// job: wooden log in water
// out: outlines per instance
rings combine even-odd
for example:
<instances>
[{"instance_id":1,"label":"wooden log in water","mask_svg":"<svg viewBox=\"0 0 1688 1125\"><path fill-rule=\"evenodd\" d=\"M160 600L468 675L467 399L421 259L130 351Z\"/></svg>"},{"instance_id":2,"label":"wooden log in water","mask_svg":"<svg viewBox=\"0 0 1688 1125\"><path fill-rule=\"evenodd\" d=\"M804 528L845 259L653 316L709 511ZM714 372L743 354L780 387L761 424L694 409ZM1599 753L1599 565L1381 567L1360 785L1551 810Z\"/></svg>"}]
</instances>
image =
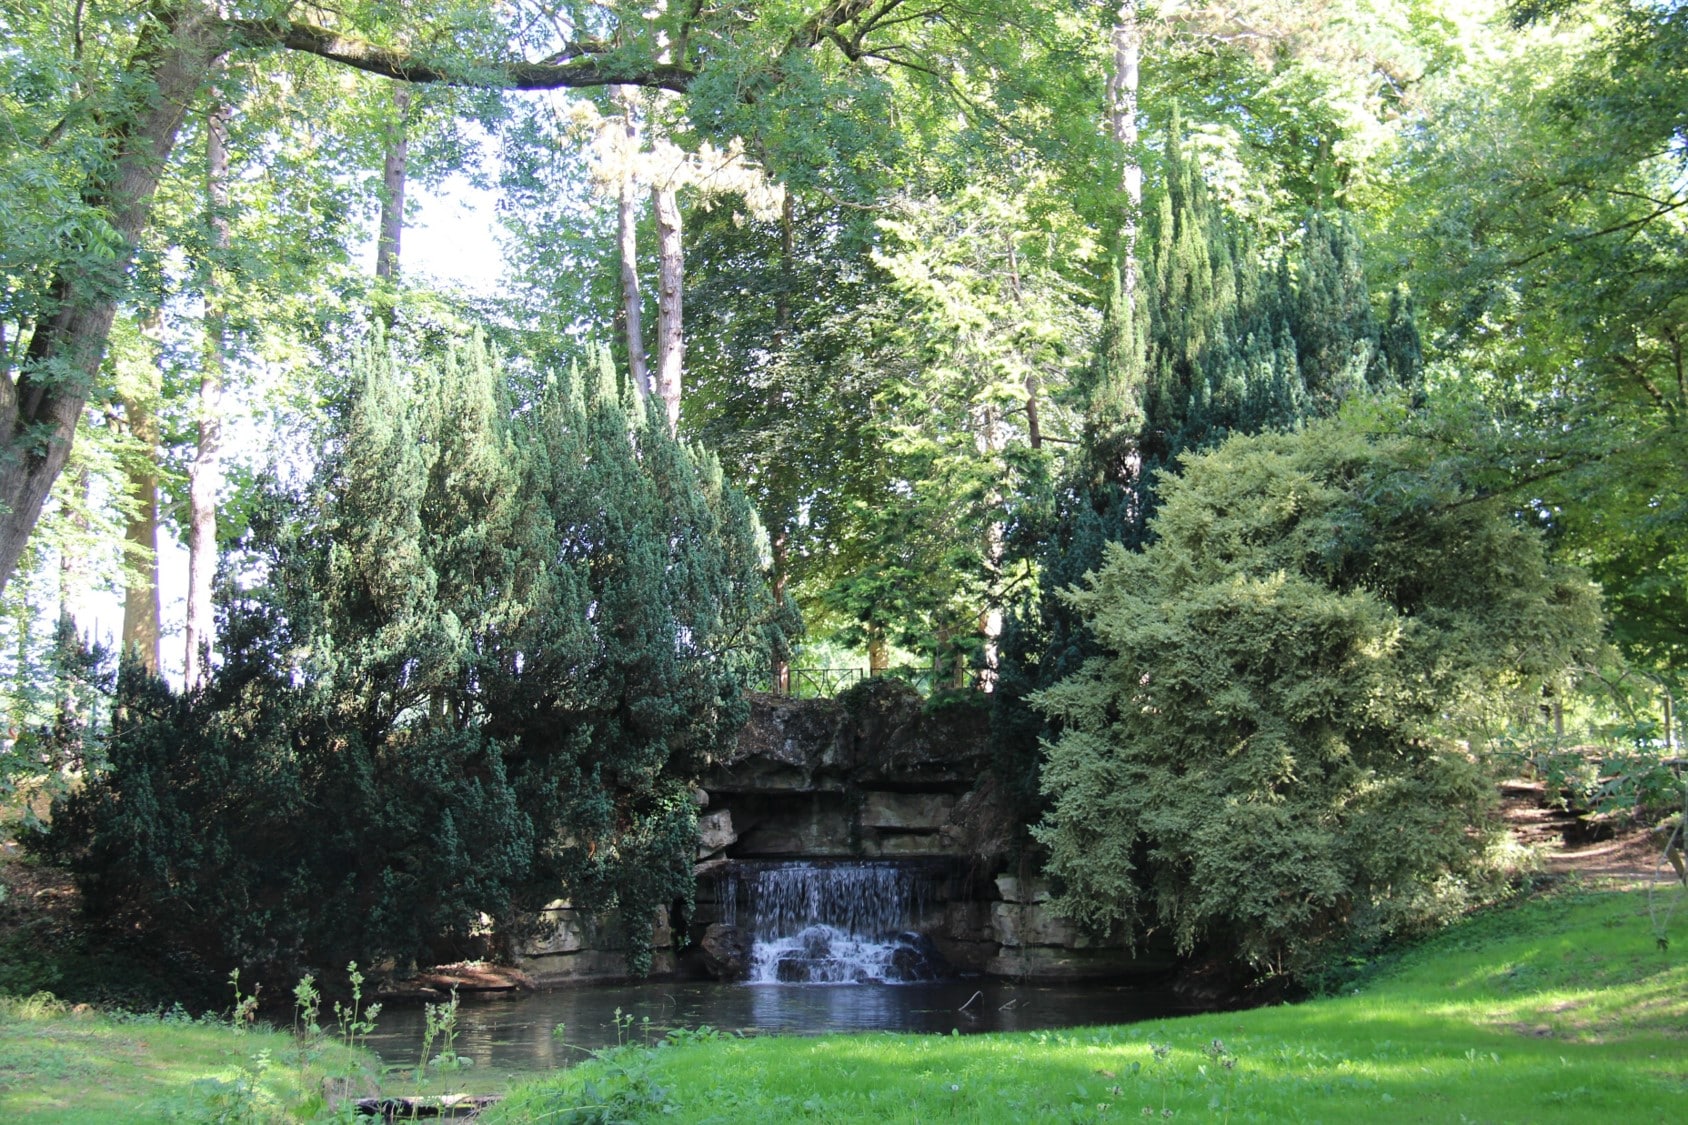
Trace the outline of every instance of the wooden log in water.
<instances>
[{"instance_id":1,"label":"wooden log in water","mask_svg":"<svg viewBox=\"0 0 1688 1125\"><path fill-rule=\"evenodd\" d=\"M424 1097L376 1097L359 1099L356 1104L357 1113L362 1116L378 1117L385 1121L403 1121L423 1119L467 1119L498 1101L498 1096L454 1095Z\"/></svg>"}]
</instances>

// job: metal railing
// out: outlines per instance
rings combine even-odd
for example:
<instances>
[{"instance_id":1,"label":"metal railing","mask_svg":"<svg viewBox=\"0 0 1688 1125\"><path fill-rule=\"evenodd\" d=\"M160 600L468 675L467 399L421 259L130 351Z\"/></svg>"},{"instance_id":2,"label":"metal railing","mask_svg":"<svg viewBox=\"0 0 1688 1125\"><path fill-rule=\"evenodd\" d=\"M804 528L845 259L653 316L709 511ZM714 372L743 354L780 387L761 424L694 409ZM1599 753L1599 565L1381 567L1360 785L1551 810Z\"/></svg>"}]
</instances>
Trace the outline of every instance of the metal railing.
<instances>
[{"instance_id":1,"label":"metal railing","mask_svg":"<svg viewBox=\"0 0 1688 1125\"><path fill-rule=\"evenodd\" d=\"M785 691L781 692L770 674L758 687L773 694L785 694L799 698L831 698L870 678L867 669L860 667L793 667L788 668L788 683ZM911 665L893 665L877 673L877 678L898 680L908 684L923 695L931 695L936 686L942 686L934 669L929 666ZM970 689L978 688L977 677L970 677L966 686ZM943 683L950 682L947 675Z\"/></svg>"}]
</instances>

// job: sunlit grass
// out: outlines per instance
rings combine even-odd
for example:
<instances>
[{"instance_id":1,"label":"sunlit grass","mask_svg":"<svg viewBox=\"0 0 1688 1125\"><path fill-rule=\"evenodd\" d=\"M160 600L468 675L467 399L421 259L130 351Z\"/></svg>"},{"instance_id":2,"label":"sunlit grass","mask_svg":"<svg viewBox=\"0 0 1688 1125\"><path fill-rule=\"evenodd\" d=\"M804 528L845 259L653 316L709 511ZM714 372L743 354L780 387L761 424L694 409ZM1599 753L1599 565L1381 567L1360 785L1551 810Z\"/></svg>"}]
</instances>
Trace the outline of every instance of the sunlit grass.
<instances>
[{"instance_id":1,"label":"sunlit grass","mask_svg":"<svg viewBox=\"0 0 1688 1125\"><path fill-rule=\"evenodd\" d=\"M683 1123L763 1120L1071 1122L1155 1118L1252 1121L1680 1121L1688 1101L1688 910L1672 921L1669 949L1659 948L1642 893L1563 894L1465 922L1388 964L1354 994L1290 1006L1106 1028L961 1037L887 1035L716 1040L653 1051L625 1051L519 1089L494 1121L592 1120L593 1108Z\"/></svg>"},{"instance_id":2,"label":"sunlit grass","mask_svg":"<svg viewBox=\"0 0 1688 1125\"><path fill-rule=\"evenodd\" d=\"M1111 1027L959 1037L880 1034L813 1038L710 1038L654 1050L627 1048L521 1087L490 1119L505 1122L624 1120L883 1122L1080 1122L1151 1118L1232 1121L1620 1121L1623 1125L1682 1120L1688 1086L1688 903L1669 926L1669 948L1660 949L1641 893L1562 894L1470 920L1383 964L1353 994L1296 1005ZM68 1010L60 1003L0 1000L0 1121L99 1122L308 1120L324 1114L323 1080L353 1074L364 1092L421 1093L409 1072L374 1073L372 1058L323 1039L304 1047L288 1034L161 1018L125 1019ZM468 1072L429 1078L424 1087L496 1092L506 1076Z\"/></svg>"},{"instance_id":3,"label":"sunlit grass","mask_svg":"<svg viewBox=\"0 0 1688 1125\"><path fill-rule=\"evenodd\" d=\"M155 1017L117 1017L70 1009L49 1000L0 1000L0 1120L63 1123L183 1121L260 1121L314 1117L323 1107L324 1082L330 1075L355 1076L361 1085L369 1085L369 1057L331 1042L302 1045L289 1034L260 1029L237 1031L225 1025Z\"/></svg>"}]
</instances>

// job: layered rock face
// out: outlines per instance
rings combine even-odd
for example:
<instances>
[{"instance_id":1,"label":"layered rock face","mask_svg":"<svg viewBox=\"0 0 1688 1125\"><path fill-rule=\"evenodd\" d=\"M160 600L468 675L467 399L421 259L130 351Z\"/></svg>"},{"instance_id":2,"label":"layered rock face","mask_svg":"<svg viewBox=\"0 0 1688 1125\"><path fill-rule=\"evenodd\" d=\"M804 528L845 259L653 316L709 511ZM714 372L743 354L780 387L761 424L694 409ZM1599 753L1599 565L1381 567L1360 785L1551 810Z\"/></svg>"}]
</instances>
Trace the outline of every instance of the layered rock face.
<instances>
[{"instance_id":1,"label":"layered rock face","mask_svg":"<svg viewBox=\"0 0 1688 1125\"><path fill-rule=\"evenodd\" d=\"M720 850L734 858L909 857L975 855L1006 849L1010 826L1000 826L999 840L977 838L995 810L976 793L989 759L988 715L984 707L959 705L930 714L915 691L895 682L871 681L832 701L760 696L731 756L716 763L700 780L714 810L729 811L736 841Z\"/></svg>"},{"instance_id":2,"label":"layered rock face","mask_svg":"<svg viewBox=\"0 0 1688 1125\"><path fill-rule=\"evenodd\" d=\"M753 696L752 716L731 753L699 778L698 899L679 966L731 979L740 969L748 936L737 930L750 904L726 899L744 893L737 865L789 861L896 860L940 872L940 903L919 927L940 955L960 970L1029 979L1112 977L1161 971L1170 959L1137 954L1082 933L1050 910L1048 886L1005 868L1018 829L990 774L989 714L982 699L931 709L915 691L896 682L870 681L831 701ZM529 944L520 966L539 981L581 979L581 974L616 975L620 954L603 937L615 929L577 918L560 903L548 938ZM657 969L675 966L672 936L659 931Z\"/></svg>"}]
</instances>

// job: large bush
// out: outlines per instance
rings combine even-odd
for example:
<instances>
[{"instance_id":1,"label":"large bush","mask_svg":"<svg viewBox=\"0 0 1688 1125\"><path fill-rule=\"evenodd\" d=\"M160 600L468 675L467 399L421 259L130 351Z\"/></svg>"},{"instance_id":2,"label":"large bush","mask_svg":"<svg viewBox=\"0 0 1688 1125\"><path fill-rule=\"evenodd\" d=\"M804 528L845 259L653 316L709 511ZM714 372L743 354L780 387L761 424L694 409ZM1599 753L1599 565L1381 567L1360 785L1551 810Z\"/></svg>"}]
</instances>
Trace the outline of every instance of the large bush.
<instances>
[{"instance_id":1,"label":"large bush","mask_svg":"<svg viewBox=\"0 0 1688 1125\"><path fill-rule=\"evenodd\" d=\"M216 962L276 969L423 956L492 922L509 933L528 911L556 897L621 913L636 969L645 962L653 912L691 894L695 823L686 783L748 717L739 684L780 635L763 576L754 516L711 458L678 445L658 416L630 417L607 370L554 379L539 402L512 402L495 359L473 342L428 363L399 365L379 342L361 352L314 479L297 496L271 495L225 564L224 663L208 687L185 697L132 672L124 678L110 740L110 767L55 813L52 842L75 866L94 911L190 943Z\"/></svg>"},{"instance_id":2,"label":"large bush","mask_svg":"<svg viewBox=\"0 0 1688 1125\"><path fill-rule=\"evenodd\" d=\"M1596 601L1586 581L1545 561L1538 536L1498 502L1472 494L1401 438L1367 435L1354 421L1338 418L1293 433L1234 438L1166 481L1150 547L1135 554L1115 545L1098 572L1066 596L1092 629L1105 653L1035 698L1063 732L1048 746L1043 785L1052 807L1036 833L1063 888L1059 907L1091 926L1138 935L1167 930L1185 952L1202 949L1272 971L1295 970L1324 943L1362 925L1388 929L1467 873L1482 843L1493 787L1459 735L1482 716L1534 696L1596 637Z\"/></svg>"}]
</instances>

